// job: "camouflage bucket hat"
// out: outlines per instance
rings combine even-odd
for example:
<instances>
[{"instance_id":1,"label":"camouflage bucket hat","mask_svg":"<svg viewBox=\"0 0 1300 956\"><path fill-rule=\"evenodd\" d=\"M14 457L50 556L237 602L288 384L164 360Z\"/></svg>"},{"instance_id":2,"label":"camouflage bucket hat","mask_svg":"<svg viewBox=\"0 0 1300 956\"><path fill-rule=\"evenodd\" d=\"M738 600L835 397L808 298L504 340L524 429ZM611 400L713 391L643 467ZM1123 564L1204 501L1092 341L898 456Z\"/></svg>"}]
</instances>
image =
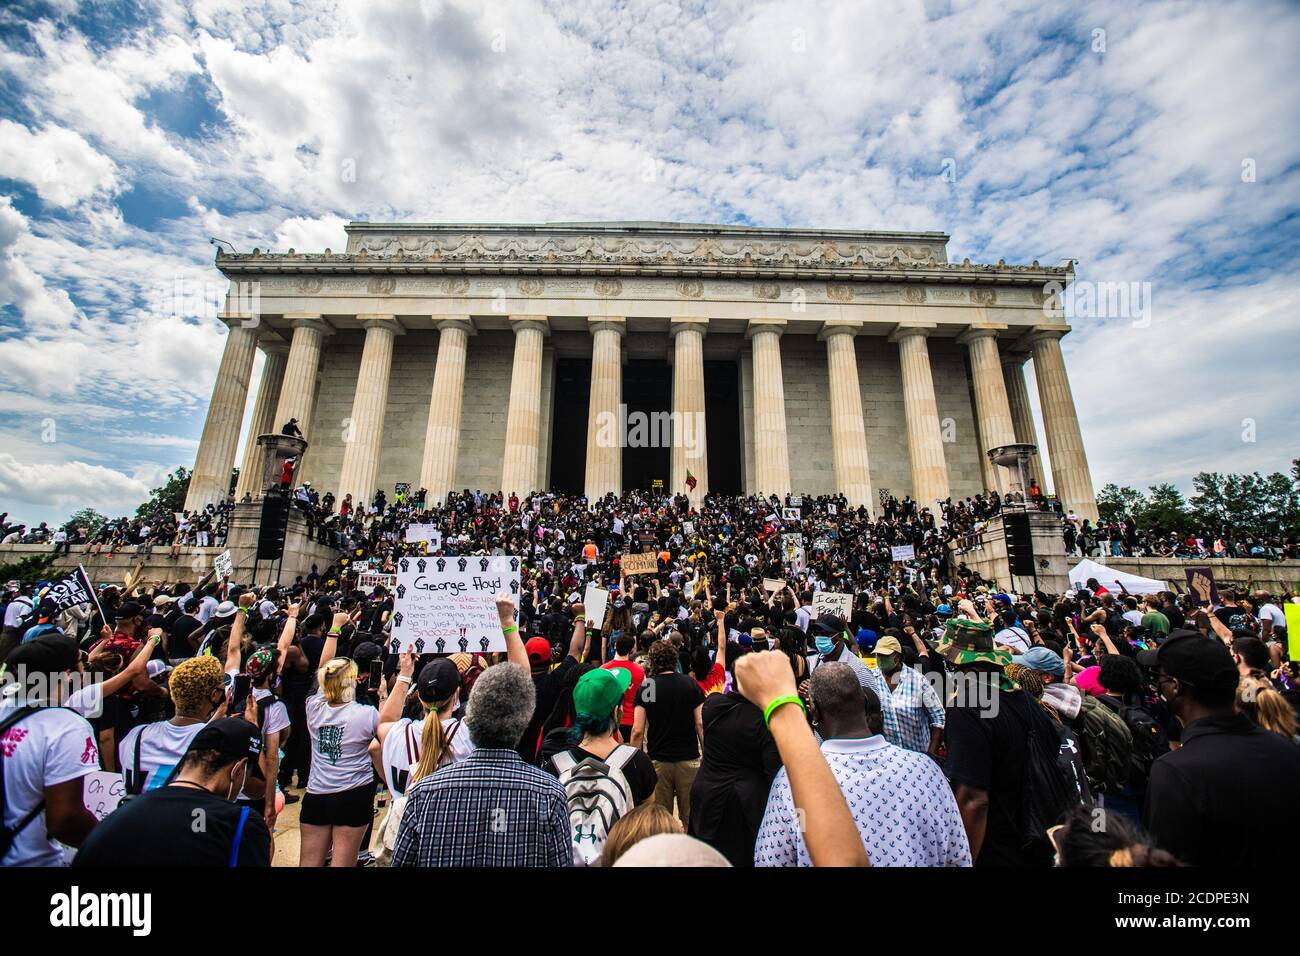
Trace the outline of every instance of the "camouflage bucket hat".
<instances>
[{"instance_id":1,"label":"camouflage bucket hat","mask_svg":"<svg viewBox=\"0 0 1300 956\"><path fill-rule=\"evenodd\" d=\"M1009 652L994 649L992 627L986 623L962 618L949 620L946 625L944 637L936 648L951 665L960 666L978 663L992 664L1000 668L1012 663L1012 656Z\"/></svg>"}]
</instances>

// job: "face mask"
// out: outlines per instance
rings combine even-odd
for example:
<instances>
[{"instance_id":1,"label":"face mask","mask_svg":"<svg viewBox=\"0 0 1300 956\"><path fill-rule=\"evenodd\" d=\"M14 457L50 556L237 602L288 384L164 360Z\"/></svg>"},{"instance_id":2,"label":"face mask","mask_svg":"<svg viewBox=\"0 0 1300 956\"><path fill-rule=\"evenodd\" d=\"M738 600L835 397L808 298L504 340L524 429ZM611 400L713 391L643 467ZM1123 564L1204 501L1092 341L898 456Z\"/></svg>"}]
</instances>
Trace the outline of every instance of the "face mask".
<instances>
[{"instance_id":1,"label":"face mask","mask_svg":"<svg viewBox=\"0 0 1300 956\"><path fill-rule=\"evenodd\" d=\"M893 673L899 669L902 660L896 656L882 656L877 658L877 664L882 672L888 674Z\"/></svg>"},{"instance_id":2,"label":"face mask","mask_svg":"<svg viewBox=\"0 0 1300 956\"><path fill-rule=\"evenodd\" d=\"M819 636L815 638L815 645L819 653L823 655L827 655L832 652L834 645L834 638L827 636Z\"/></svg>"}]
</instances>

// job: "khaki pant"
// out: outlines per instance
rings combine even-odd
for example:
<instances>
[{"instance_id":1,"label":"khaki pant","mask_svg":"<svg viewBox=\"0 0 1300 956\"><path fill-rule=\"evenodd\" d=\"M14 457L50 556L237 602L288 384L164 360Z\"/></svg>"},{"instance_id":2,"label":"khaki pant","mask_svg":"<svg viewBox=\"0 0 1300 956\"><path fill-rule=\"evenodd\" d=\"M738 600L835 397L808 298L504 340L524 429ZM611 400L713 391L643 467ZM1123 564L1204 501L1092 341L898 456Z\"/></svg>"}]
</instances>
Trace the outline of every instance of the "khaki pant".
<instances>
[{"instance_id":1,"label":"khaki pant","mask_svg":"<svg viewBox=\"0 0 1300 956\"><path fill-rule=\"evenodd\" d=\"M658 776L655 794L655 801L670 812L673 811L674 796L676 799L678 815L684 825L689 822L690 806L690 791L700 766L700 758L686 761L670 762L653 761Z\"/></svg>"}]
</instances>

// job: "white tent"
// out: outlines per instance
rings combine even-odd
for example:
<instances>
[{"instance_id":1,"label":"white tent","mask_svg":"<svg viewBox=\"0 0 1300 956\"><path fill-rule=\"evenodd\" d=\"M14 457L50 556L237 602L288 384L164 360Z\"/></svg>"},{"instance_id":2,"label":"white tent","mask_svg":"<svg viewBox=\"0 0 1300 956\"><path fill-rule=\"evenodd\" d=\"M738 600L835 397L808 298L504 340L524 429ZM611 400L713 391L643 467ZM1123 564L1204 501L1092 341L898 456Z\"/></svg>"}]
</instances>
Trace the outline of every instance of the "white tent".
<instances>
[{"instance_id":1,"label":"white tent","mask_svg":"<svg viewBox=\"0 0 1300 956\"><path fill-rule=\"evenodd\" d=\"M1130 594L1137 596L1147 593L1159 592L1170 589L1166 582L1129 573L1107 567L1090 559L1085 558L1069 572L1070 587L1077 589L1085 587L1087 579L1094 578L1109 591L1118 595L1120 591L1120 586Z\"/></svg>"}]
</instances>

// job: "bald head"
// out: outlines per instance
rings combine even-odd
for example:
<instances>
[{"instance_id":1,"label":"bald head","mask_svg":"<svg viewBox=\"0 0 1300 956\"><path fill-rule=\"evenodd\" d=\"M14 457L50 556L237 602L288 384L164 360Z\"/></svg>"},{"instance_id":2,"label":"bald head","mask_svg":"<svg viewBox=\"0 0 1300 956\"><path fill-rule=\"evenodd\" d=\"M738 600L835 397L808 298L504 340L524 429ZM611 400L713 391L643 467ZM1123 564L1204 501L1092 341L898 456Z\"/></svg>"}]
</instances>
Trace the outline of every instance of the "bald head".
<instances>
[{"instance_id":1,"label":"bald head","mask_svg":"<svg viewBox=\"0 0 1300 956\"><path fill-rule=\"evenodd\" d=\"M867 736L865 693L852 666L846 663L828 662L820 665L812 673L809 684L809 697L814 709L814 714L823 737L838 736L856 737ZM879 701L874 700L875 708L879 709Z\"/></svg>"}]
</instances>

